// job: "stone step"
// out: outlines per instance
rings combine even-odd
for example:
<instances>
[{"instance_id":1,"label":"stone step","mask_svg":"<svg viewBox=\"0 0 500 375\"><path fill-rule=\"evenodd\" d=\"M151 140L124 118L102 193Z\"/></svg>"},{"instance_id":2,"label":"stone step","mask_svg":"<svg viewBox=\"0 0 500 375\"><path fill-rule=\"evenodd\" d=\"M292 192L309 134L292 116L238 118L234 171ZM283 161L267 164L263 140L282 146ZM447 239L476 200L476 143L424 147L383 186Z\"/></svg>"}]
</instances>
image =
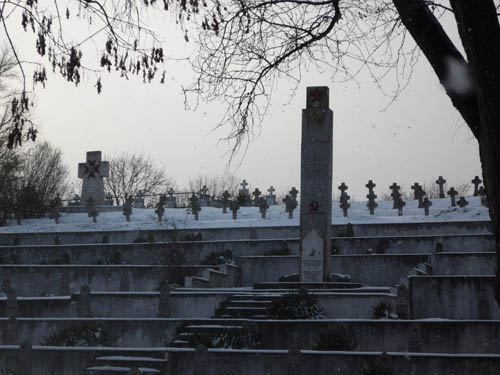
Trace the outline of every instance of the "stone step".
<instances>
[{"instance_id":1,"label":"stone step","mask_svg":"<svg viewBox=\"0 0 500 375\"><path fill-rule=\"evenodd\" d=\"M268 300L257 301L241 300L231 300L229 301L225 301L220 303L219 308L234 307L268 307L272 305L272 301Z\"/></svg>"},{"instance_id":2,"label":"stone step","mask_svg":"<svg viewBox=\"0 0 500 375\"><path fill-rule=\"evenodd\" d=\"M244 317L248 318L258 314L262 315L267 313L267 309L264 307L226 307L228 308L218 309L216 311L216 315L217 317L218 313L228 315L232 317Z\"/></svg>"},{"instance_id":3,"label":"stone step","mask_svg":"<svg viewBox=\"0 0 500 375\"><path fill-rule=\"evenodd\" d=\"M167 360L160 358L145 356L133 356L118 355L114 356L107 356L97 357L95 361L98 364L102 363L110 366L125 367L137 367L154 368L163 367L167 364Z\"/></svg>"},{"instance_id":4,"label":"stone step","mask_svg":"<svg viewBox=\"0 0 500 375\"><path fill-rule=\"evenodd\" d=\"M314 283L288 282L264 282L260 283L254 283L254 289L263 289L267 290L278 289L294 289L299 290L300 288L313 289L344 289L359 288L364 286L363 284L350 282L336 282Z\"/></svg>"},{"instance_id":5,"label":"stone step","mask_svg":"<svg viewBox=\"0 0 500 375\"><path fill-rule=\"evenodd\" d=\"M84 370L84 374L93 375L129 375L133 374L132 367L112 366L105 365L103 366L93 366L88 368ZM139 374L161 374L161 371L153 368L141 367L138 368Z\"/></svg>"}]
</instances>

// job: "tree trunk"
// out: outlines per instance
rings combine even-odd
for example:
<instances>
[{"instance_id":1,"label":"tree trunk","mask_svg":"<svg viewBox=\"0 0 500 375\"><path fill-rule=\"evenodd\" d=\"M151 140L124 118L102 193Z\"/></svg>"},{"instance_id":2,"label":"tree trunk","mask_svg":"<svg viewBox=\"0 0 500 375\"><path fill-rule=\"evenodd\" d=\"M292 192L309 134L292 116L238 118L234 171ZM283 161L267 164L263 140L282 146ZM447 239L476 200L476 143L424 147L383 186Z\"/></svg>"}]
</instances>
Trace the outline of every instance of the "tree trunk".
<instances>
[{"instance_id":1,"label":"tree trunk","mask_svg":"<svg viewBox=\"0 0 500 375\"><path fill-rule=\"evenodd\" d=\"M497 257L497 270L495 284L495 298L500 306L500 27L493 0L451 0L450 3L454 11L461 40L467 55L468 62L477 85L476 92L476 99L478 104L480 119L480 128L479 145L483 174L483 178L489 200L491 221L494 234Z\"/></svg>"},{"instance_id":2,"label":"tree trunk","mask_svg":"<svg viewBox=\"0 0 500 375\"><path fill-rule=\"evenodd\" d=\"M392 0L403 23L427 58L451 100L479 142L479 149L484 181L489 201L492 229L495 236L495 246L497 255L495 289L496 302L500 305L500 27L493 0L450 0L463 46L467 55L467 63L423 0ZM445 65L448 58L453 58L469 70L473 80L473 89L468 92L452 91L446 83L450 67Z\"/></svg>"}]
</instances>

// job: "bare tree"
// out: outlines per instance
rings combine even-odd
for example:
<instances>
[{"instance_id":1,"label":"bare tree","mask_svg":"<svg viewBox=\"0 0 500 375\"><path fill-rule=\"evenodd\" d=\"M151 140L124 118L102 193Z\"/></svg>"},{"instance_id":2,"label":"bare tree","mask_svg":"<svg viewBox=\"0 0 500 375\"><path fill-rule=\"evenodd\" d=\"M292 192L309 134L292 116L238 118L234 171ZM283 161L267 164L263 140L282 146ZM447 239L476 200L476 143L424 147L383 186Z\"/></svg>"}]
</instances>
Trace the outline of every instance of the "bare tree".
<instances>
[{"instance_id":1,"label":"bare tree","mask_svg":"<svg viewBox=\"0 0 500 375\"><path fill-rule=\"evenodd\" d=\"M360 71L367 69L382 89L382 79L392 72L396 85L392 93L396 96L407 83L421 51L429 62L447 95L478 141L484 181L490 204L490 213L497 251L496 299L500 305L500 172L500 58L499 0L262 0L214 0L205 2L178 0L127 0L108 2L96 0L76 0L76 9L60 9L57 0L49 8L34 0L16 1L0 1L0 20L14 55L22 71L22 64L9 31L7 19L21 12L23 28L32 30L37 36L37 53L47 57L52 67L69 81L78 84L84 66L80 47L84 42L95 39L94 33L108 33L101 43L100 65L103 70L117 70L124 78L130 74L141 74L146 82L156 72L163 59L163 50L155 46L146 50L141 35L147 35L155 44L155 34L142 24L141 17L145 7L160 7L175 12L180 24L199 28L200 52L192 64L199 75L195 83L185 91L208 101L223 100L228 108L223 121L232 125L232 131L227 138L234 139L236 149L265 114L272 93L278 79L285 78L299 82L302 70L311 66L331 69L334 80L355 79ZM61 20L74 14L89 21L98 20L98 25L82 41L66 44ZM11 103L14 113L14 131L23 132L24 115L29 103L24 89L22 96ZM455 46L440 19L445 15L453 17L460 36L461 46ZM34 75L35 81L44 82L47 76L43 66ZM100 76L96 83L97 91L101 89ZM411 36L416 43L408 42Z\"/></svg>"},{"instance_id":2,"label":"bare tree","mask_svg":"<svg viewBox=\"0 0 500 375\"><path fill-rule=\"evenodd\" d=\"M172 180L167 177L166 168L156 165L151 157L140 154L133 154L125 152L109 158L109 177L105 178L105 189L112 194L115 200L118 205L122 203L126 196L134 196L141 192L146 195L158 194L166 190L168 186L172 185Z\"/></svg>"},{"instance_id":3,"label":"bare tree","mask_svg":"<svg viewBox=\"0 0 500 375\"><path fill-rule=\"evenodd\" d=\"M213 176L201 174L195 177L190 179L188 183L188 187L189 191L198 192L205 186L208 188L209 194L211 196L219 198L223 196L221 195L227 190L232 196L236 196L238 189L240 181L238 177L229 173L218 175Z\"/></svg>"},{"instance_id":4,"label":"bare tree","mask_svg":"<svg viewBox=\"0 0 500 375\"><path fill-rule=\"evenodd\" d=\"M46 209L50 201L58 195L62 197L66 192L68 188L68 182L69 168L64 164L61 150L52 146L47 142L39 142L32 147L25 150L21 155L21 162L18 197L18 203L26 216L39 216L45 214Z\"/></svg>"}]
</instances>

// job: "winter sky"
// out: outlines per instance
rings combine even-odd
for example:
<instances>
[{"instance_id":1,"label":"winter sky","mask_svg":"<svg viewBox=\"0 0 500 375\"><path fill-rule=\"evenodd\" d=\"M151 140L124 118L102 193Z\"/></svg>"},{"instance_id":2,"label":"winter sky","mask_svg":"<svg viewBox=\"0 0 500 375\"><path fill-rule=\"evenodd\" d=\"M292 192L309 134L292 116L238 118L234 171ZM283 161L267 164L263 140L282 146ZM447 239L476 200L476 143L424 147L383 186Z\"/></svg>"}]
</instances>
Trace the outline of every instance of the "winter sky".
<instances>
[{"instance_id":1,"label":"winter sky","mask_svg":"<svg viewBox=\"0 0 500 375\"><path fill-rule=\"evenodd\" d=\"M368 74L361 75L357 81L340 84L332 82L329 72L310 71L305 73L295 95L290 99L291 83L282 80L275 91L269 113L260 129L255 129L255 134L245 154L240 154L229 170L250 183L250 188L266 189L271 185L282 191L293 186L300 187L300 147L301 111L305 104L305 90L306 86L325 85L330 87L330 106L334 112L333 169L335 194L341 181L348 183L350 196L362 200L366 194L365 183L371 178L377 185L375 192L380 195L389 192L388 186L396 181L407 190L414 181L432 183L440 174L446 178L449 186L468 182L480 172L477 142L448 99L425 58L421 56L409 85L391 106L391 98L384 96ZM168 63L166 84L155 83L143 85L140 79L124 80L112 75L103 74L104 89L100 95L96 95L95 77L91 76L77 88L56 76L50 76L46 89L36 88L36 107L34 115L40 129L40 138L49 140L63 151L65 160L70 167L72 178L76 179L78 163L84 161L86 151L100 150L108 156L125 151L143 153L166 165L168 172L181 187L192 177L202 174L223 174L228 167L230 146L218 139L228 135L230 129L224 128L214 130L225 108L219 103L203 104L195 111L185 111L181 86L189 84L194 78L186 62ZM167 39L166 50L172 55L186 50L182 36L173 28ZM25 35L16 38L19 53L31 56L34 40Z\"/></svg>"}]
</instances>

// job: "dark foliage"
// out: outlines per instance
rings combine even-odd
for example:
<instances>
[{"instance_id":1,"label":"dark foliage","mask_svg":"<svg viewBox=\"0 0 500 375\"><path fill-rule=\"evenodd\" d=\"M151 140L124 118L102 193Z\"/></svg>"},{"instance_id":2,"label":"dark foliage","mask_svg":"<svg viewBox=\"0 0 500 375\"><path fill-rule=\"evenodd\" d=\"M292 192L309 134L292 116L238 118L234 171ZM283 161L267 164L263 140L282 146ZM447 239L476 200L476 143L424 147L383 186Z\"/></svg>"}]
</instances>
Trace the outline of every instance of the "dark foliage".
<instances>
[{"instance_id":1,"label":"dark foliage","mask_svg":"<svg viewBox=\"0 0 500 375\"><path fill-rule=\"evenodd\" d=\"M98 325L90 325L84 324L78 326L66 327L59 331L48 336L42 343L42 345L49 346L70 346L93 347L114 347L118 338L113 336L108 330Z\"/></svg>"},{"instance_id":2,"label":"dark foliage","mask_svg":"<svg viewBox=\"0 0 500 375\"><path fill-rule=\"evenodd\" d=\"M320 333L316 339L315 337L315 344L313 348L314 350L325 351L352 351L356 349L358 345L358 342L354 336L349 332L347 328L343 327L339 328L330 329L323 333Z\"/></svg>"},{"instance_id":3,"label":"dark foliage","mask_svg":"<svg viewBox=\"0 0 500 375\"><path fill-rule=\"evenodd\" d=\"M321 311L314 296L310 294L303 294L296 292L292 292L283 295L283 297L273 302L272 305L268 310L268 315L270 319L286 320L301 319L321 319Z\"/></svg>"}]
</instances>

